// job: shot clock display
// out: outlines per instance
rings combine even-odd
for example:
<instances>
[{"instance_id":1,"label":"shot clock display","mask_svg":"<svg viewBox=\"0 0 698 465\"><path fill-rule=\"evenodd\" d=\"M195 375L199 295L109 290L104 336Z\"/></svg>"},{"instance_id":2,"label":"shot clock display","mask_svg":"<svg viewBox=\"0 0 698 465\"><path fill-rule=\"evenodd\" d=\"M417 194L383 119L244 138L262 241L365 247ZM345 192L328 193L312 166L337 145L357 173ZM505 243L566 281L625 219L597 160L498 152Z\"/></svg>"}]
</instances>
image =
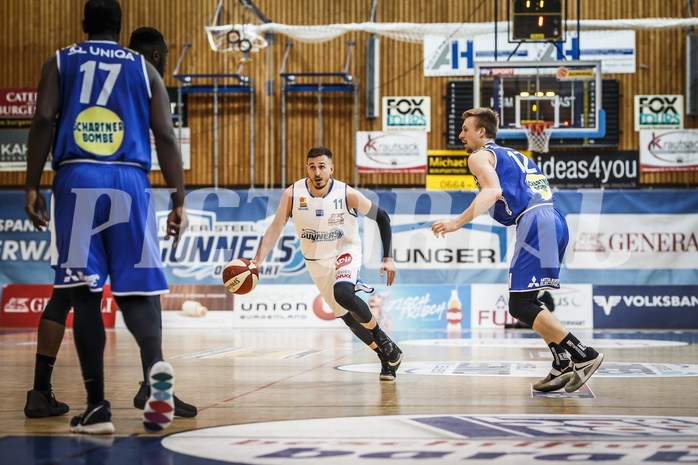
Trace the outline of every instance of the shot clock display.
<instances>
[{"instance_id":1,"label":"shot clock display","mask_svg":"<svg viewBox=\"0 0 698 465\"><path fill-rule=\"evenodd\" d=\"M556 42L564 40L564 0L510 0L511 41L518 42L544 42L551 41Z\"/></svg>"}]
</instances>

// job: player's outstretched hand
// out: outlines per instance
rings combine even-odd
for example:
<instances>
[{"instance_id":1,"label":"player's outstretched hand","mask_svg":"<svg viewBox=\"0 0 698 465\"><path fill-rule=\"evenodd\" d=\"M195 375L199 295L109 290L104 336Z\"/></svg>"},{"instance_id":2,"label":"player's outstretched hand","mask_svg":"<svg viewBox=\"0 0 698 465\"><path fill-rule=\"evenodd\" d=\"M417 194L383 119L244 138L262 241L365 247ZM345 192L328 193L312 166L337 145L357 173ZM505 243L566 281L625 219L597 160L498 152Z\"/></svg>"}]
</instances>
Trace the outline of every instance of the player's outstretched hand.
<instances>
[{"instance_id":1,"label":"player's outstretched hand","mask_svg":"<svg viewBox=\"0 0 698 465\"><path fill-rule=\"evenodd\" d=\"M381 268L380 275L382 278L387 272L387 286L391 286L395 278L396 273L396 269L392 258L386 257L381 264Z\"/></svg>"},{"instance_id":2,"label":"player's outstretched hand","mask_svg":"<svg viewBox=\"0 0 698 465\"><path fill-rule=\"evenodd\" d=\"M167 229L165 239L173 238L173 247L177 247L180 237L188 226L188 219L185 210L181 207L176 207L171 210L168 216L167 223Z\"/></svg>"},{"instance_id":3,"label":"player's outstretched hand","mask_svg":"<svg viewBox=\"0 0 698 465\"><path fill-rule=\"evenodd\" d=\"M457 231L460 227L455 220L442 220L434 223L431 228L433 233L436 237L444 237L446 233Z\"/></svg>"},{"instance_id":4,"label":"player's outstretched hand","mask_svg":"<svg viewBox=\"0 0 698 465\"><path fill-rule=\"evenodd\" d=\"M43 231L47 226L49 218L46 208L45 198L39 193L38 189L25 189L25 211L35 228L39 231Z\"/></svg>"}]
</instances>

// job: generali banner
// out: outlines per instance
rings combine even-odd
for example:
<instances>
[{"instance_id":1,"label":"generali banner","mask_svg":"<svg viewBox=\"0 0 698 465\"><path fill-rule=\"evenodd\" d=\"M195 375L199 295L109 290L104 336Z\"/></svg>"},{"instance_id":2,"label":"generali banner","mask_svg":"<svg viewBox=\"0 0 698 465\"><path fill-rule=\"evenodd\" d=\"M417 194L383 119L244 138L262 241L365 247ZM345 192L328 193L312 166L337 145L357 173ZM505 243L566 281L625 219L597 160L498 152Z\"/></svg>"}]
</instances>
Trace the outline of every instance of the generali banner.
<instances>
[{"instance_id":1,"label":"generali banner","mask_svg":"<svg viewBox=\"0 0 698 465\"><path fill-rule=\"evenodd\" d=\"M0 328L17 327L37 327L44 309L50 298L53 291L53 286L49 284L9 284L2 287L2 297L0 303ZM113 328L115 323L115 316L117 308L115 300L111 292L110 285L105 285L102 297L102 315L105 327ZM71 309L66 322L67 328L72 328L73 316Z\"/></svg>"}]
</instances>

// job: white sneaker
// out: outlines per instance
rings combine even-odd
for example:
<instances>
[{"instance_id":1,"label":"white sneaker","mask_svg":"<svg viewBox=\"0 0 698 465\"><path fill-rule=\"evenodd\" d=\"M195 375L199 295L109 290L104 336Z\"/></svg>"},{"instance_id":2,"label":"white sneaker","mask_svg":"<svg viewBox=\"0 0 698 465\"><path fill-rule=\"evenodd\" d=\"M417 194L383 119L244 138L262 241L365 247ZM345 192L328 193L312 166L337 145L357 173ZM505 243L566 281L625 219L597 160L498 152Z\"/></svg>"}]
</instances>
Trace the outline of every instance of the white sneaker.
<instances>
[{"instance_id":1,"label":"white sneaker","mask_svg":"<svg viewBox=\"0 0 698 465\"><path fill-rule=\"evenodd\" d=\"M586 362L574 363L574 374L571 380L566 384L564 388L566 392L573 392L577 390L586 383L589 378L591 377L601 364L604 358L603 353L598 353L597 357Z\"/></svg>"}]
</instances>

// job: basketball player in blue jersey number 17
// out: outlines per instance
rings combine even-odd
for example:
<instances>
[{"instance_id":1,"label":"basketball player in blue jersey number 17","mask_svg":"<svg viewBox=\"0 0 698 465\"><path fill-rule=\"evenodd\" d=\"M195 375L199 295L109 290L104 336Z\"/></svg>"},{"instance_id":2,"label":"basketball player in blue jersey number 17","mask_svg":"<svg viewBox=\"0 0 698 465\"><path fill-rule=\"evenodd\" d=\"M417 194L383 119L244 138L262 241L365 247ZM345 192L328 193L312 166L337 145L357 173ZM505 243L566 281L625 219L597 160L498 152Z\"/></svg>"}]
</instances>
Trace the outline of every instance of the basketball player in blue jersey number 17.
<instances>
[{"instance_id":1,"label":"basketball player in blue jersey number 17","mask_svg":"<svg viewBox=\"0 0 698 465\"><path fill-rule=\"evenodd\" d=\"M533 161L513 149L499 146L494 142L499 124L498 114L489 108L476 108L464 112L462 130L459 137L469 155L468 164L480 190L470 205L455 219L437 221L432 226L432 232L438 237L458 230L488 210L494 220L506 226L516 225L516 238L515 249L509 272L509 311L512 316L532 327L546 342L553 356L553 366L548 375L533 385L534 389L541 391L552 391L564 388L568 392L575 391L585 384L603 361L603 354L585 345L566 329L537 298L538 291L546 289L551 290L560 288L559 276L560 266L569 238L566 220L553 203L554 199L547 179Z\"/></svg>"},{"instance_id":2,"label":"basketball player in blue jersey number 17","mask_svg":"<svg viewBox=\"0 0 698 465\"><path fill-rule=\"evenodd\" d=\"M52 373L64 334L67 317L72 307L70 287L54 287L51 297L42 313L37 332L37 352L36 352L33 389L27 392L27 398L24 411L27 418L43 418L62 415L69 411L69 406L55 398L51 385ZM128 48L136 51L155 67L159 75L163 78L167 65L168 48L164 37L158 30L148 27L140 27L132 32ZM142 357L143 381L133 400L134 407L143 410L150 394L149 377L149 362ZM174 394L174 416L191 418L197 416L197 407L182 401ZM52 267L56 266L57 259L55 245L55 221L49 221L49 228L52 238Z\"/></svg>"},{"instance_id":3,"label":"basketball player in blue jersey number 17","mask_svg":"<svg viewBox=\"0 0 698 465\"><path fill-rule=\"evenodd\" d=\"M152 188L147 175L151 167L149 127L153 132L161 171L171 194L172 210L167 217L165 239L173 237L175 246L187 224L184 209L184 181L181 157L174 132L166 89L158 72L143 56L118 45L121 23L121 8L116 0L90 0L85 3L83 26L89 40L59 50L44 62L38 89L36 109L29 136L25 209L34 226L41 231L47 224L46 203L39 192L40 178L53 141L53 155L56 244L58 253L54 287L70 288L74 312L74 337L87 396L87 409L70 421L71 433L112 434L111 405L105 398L103 357L106 337L101 312L102 289L108 278L127 327L137 341L149 371L150 393L142 417L146 432L160 432L172 422L174 408L173 393L174 375L171 365L162 359L160 294L169 292L159 253L159 239L150 194Z\"/></svg>"},{"instance_id":4,"label":"basketball player in blue jersey number 17","mask_svg":"<svg viewBox=\"0 0 698 465\"><path fill-rule=\"evenodd\" d=\"M362 265L362 248L358 225L358 212L377 222L383 248L383 260L381 264L381 276L387 275L387 285L392 285L396 272L391 253L392 233L388 214L369 200L360 192L332 178L333 170L332 153L327 147L313 147L307 154L307 169L308 177L298 180L284 191L273 221L264 235L253 261L259 268L278 240L288 219L292 217L309 274L325 301L337 317L341 319L359 339L375 351L381 362L380 380L392 381L403 358L403 353L380 327L366 303L355 294L359 290L370 290L359 279L359 272Z\"/></svg>"}]
</instances>

